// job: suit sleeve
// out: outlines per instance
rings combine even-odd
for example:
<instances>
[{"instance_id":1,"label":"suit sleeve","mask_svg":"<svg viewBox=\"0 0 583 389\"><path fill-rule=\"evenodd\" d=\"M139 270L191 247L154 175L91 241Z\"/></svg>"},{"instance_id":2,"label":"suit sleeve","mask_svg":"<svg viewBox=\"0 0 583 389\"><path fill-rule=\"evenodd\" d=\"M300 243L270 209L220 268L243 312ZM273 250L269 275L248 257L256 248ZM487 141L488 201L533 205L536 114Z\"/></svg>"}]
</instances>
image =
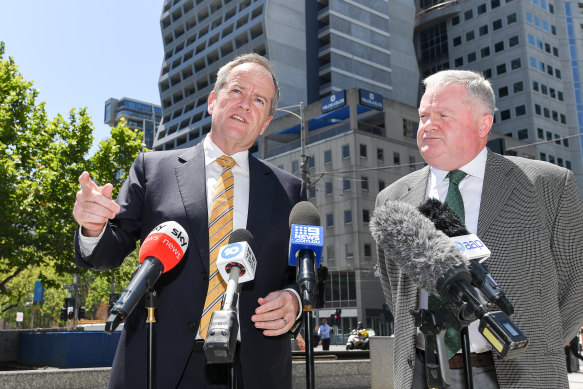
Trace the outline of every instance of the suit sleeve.
<instances>
[{"instance_id":1,"label":"suit sleeve","mask_svg":"<svg viewBox=\"0 0 583 389\"><path fill-rule=\"evenodd\" d=\"M120 205L121 211L116 217L107 223L102 237L90 256L85 257L81 253L79 246L78 228L75 236L75 244L76 262L81 267L97 270L109 270L119 267L127 255L136 249L136 243L140 236L140 228L145 186L143 170L145 154L141 153L131 167L128 178L124 183L116 201Z\"/></svg>"},{"instance_id":2,"label":"suit sleeve","mask_svg":"<svg viewBox=\"0 0 583 389\"><path fill-rule=\"evenodd\" d=\"M583 226L583 201L578 189L572 172L568 171L564 180L564 188L559 202L553 227L552 249L559 275L559 305L563 327L564 344L566 344L577 334L583 323Z\"/></svg>"}]
</instances>

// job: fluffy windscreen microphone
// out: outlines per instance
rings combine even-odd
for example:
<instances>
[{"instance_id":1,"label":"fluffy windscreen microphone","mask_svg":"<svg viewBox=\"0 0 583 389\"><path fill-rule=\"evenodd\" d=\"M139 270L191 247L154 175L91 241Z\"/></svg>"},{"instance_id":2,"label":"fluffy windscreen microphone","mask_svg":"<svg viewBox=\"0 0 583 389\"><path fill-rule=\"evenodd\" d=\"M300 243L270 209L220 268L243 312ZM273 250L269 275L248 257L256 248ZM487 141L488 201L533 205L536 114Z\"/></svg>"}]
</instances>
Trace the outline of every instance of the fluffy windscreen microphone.
<instances>
[{"instance_id":1,"label":"fluffy windscreen microphone","mask_svg":"<svg viewBox=\"0 0 583 389\"><path fill-rule=\"evenodd\" d=\"M376 208L370 223L370 230L378 246L416 285L430 293L445 297L449 295L450 287L458 280L471 282L471 276L468 270L469 262L443 232L437 230L432 222L424 216L413 206L407 203L395 201L389 201L384 205Z\"/></svg>"},{"instance_id":2,"label":"fluffy windscreen microphone","mask_svg":"<svg viewBox=\"0 0 583 389\"><path fill-rule=\"evenodd\" d=\"M446 204L436 199L428 199L418 207L419 211L426 217L434 223L435 227L449 237L466 235L470 234L465 225L462 221L457 213L450 207Z\"/></svg>"}]
</instances>

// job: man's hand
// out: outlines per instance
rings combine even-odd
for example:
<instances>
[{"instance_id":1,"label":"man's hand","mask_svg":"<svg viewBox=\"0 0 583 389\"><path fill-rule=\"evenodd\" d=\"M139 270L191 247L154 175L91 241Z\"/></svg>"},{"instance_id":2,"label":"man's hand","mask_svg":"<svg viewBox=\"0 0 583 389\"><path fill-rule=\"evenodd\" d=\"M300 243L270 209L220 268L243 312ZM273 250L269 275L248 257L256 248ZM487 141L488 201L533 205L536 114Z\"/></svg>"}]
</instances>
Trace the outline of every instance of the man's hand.
<instances>
[{"instance_id":1,"label":"man's hand","mask_svg":"<svg viewBox=\"0 0 583 389\"><path fill-rule=\"evenodd\" d=\"M255 310L255 314L251 319L255 324L255 328L264 329L263 334L266 336L275 336L283 334L289 331L294 324L299 311L299 303L297 298L292 292L285 290L280 290L269 293L265 298L259 298L257 302L261 305Z\"/></svg>"},{"instance_id":2,"label":"man's hand","mask_svg":"<svg viewBox=\"0 0 583 389\"><path fill-rule=\"evenodd\" d=\"M113 186L109 183L100 188L92 181L88 172L84 171L79 178L79 182L81 186L81 190L76 193L76 200L73 211L73 215L78 224L82 227L82 235L92 237L99 236L109 218L113 219L120 210L119 204L112 200L112 194Z\"/></svg>"}]
</instances>

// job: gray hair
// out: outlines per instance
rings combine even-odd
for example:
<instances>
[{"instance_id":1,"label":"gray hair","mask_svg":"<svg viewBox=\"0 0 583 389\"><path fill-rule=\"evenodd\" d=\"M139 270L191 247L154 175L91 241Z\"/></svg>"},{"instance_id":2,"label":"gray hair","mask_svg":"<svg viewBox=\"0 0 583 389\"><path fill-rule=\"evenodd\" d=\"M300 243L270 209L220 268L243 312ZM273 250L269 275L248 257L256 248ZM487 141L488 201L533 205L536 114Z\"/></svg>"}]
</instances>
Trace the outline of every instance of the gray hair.
<instances>
[{"instance_id":1,"label":"gray hair","mask_svg":"<svg viewBox=\"0 0 583 389\"><path fill-rule=\"evenodd\" d=\"M427 77L422 81L426 88L443 87L453 84L465 84L469 99L475 99L484 105L490 115L494 115L496 110L495 103L495 96L490 82L480 73L468 70L443 70Z\"/></svg>"},{"instance_id":2,"label":"gray hair","mask_svg":"<svg viewBox=\"0 0 583 389\"><path fill-rule=\"evenodd\" d=\"M274 84L275 92L271 102L269 113L272 117L276 110L280 95L280 91L279 84L275 75L274 67L273 63L261 55L254 53L247 53L249 54L244 54L237 57L220 68L217 74L217 78L213 89L216 95L224 86L227 82L231 70L237 66L247 63L255 63L264 67L270 74Z\"/></svg>"}]
</instances>

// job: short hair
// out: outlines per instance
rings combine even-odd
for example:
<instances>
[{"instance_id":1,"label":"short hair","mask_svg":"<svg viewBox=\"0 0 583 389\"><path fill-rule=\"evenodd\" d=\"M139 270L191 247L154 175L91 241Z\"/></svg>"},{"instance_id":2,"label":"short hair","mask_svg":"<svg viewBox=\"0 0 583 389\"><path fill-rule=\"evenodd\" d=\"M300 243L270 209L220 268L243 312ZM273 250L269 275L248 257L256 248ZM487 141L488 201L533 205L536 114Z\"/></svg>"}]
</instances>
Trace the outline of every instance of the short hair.
<instances>
[{"instance_id":1,"label":"short hair","mask_svg":"<svg viewBox=\"0 0 583 389\"><path fill-rule=\"evenodd\" d=\"M264 67L271 75L274 85L275 92L271 102L269 113L270 117L274 114L279 100L280 94L279 84L276 77L273 63L261 55L254 53L248 53L239 56L221 67L217 73L216 81L213 89L216 94L226 85L230 73L233 68L246 63L255 63Z\"/></svg>"},{"instance_id":2,"label":"short hair","mask_svg":"<svg viewBox=\"0 0 583 389\"><path fill-rule=\"evenodd\" d=\"M453 84L462 84L466 85L466 89L469 97L477 100L485 106L489 114L494 115L496 110L495 103L495 96L490 82L480 73L468 70L443 70L427 77L422 81L427 90L427 88L434 87L444 87Z\"/></svg>"}]
</instances>

